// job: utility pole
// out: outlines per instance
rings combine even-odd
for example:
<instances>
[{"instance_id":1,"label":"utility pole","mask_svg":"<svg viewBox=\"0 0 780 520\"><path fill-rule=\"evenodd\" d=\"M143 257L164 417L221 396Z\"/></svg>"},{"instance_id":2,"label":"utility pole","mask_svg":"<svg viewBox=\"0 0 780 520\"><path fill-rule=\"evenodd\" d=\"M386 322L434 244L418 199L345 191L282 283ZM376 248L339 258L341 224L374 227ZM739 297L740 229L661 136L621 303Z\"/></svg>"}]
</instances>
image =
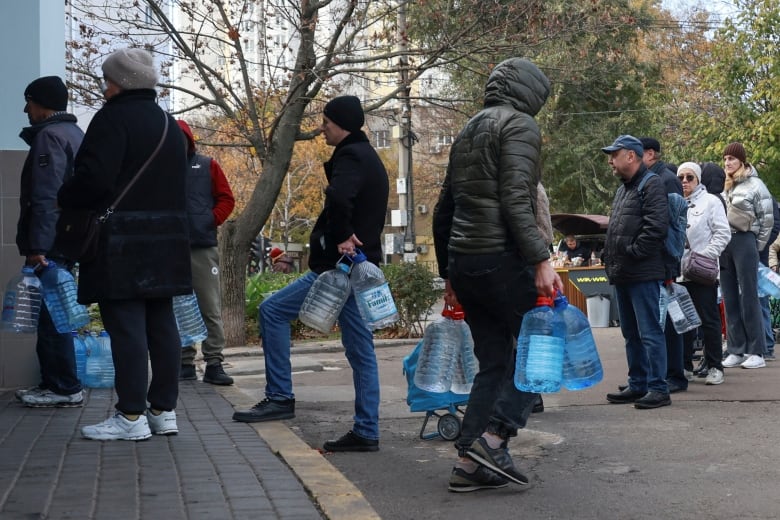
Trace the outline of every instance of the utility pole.
<instances>
[{"instance_id":1,"label":"utility pole","mask_svg":"<svg viewBox=\"0 0 780 520\"><path fill-rule=\"evenodd\" d=\"M405 0L400 0L399 5L397 25L397 49L399 53L399 85L401 89L399 98L401 110L399 144L399 169L397 190L399 197L399 211L404 214L401 219L401 224L403 228L403 242L404 260L415 261L416 257L416 242L414 222L414 203L412 161L413 144L416 139L412 131L411 108L410 94L412 89L409 80L408 38Z\"/></svg>"}]
</instances>

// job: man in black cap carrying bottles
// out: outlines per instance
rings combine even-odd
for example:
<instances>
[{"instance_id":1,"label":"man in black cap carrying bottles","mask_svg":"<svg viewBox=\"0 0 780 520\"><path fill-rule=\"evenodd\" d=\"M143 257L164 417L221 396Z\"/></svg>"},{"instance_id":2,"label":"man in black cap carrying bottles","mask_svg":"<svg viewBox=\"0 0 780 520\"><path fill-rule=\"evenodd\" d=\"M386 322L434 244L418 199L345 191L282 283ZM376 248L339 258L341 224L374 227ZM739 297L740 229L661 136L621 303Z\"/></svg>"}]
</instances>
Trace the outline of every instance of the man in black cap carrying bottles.
<instances>
[{"instance_id":1,"label":"man in black cap carrying bottles","mask_svg":"<svg viewBox=\"0 0 780 520\"><path fill-rule=\"evenodd\" d=\"M59 76L45 76L32 81L24 91L25 105L24 109L31 125L23 129L20 136L30 147L21 175L20 192L20 215L18 223L16 241L19 252L25 259L26 265L37 266L38 273L51 259L64 268L70 264L54 248L55 228L58 217L57 193L64 179L72 175L75 156L85 133L76 125L77 118L67 112L68 90ZM16 396L24 405L32 407L77 407L83 404L82 387L77 377L73 340L70 333L58 333L46 306L41 305L37 332L36 351L40 367L41 381L36 387L17 390Z\"/></svg>"},{"instance_id":2,"label":"man in black cap carrying bottles","mask_svg":"<svg viewBox=\"0 0 780 520\"><path fill-rule=\"evenodd\" d=\"M266 370L265 399L248 410L235 412L232 419L243 422L259 422L294 418L295 401L292 385L290 355L290 322L296 318L310 288L320 274L335 267L342 255L354 256L358 246L371 262L377 264L382 260L381 235L384 226L389 190L388 177L384 165L361 128L365 121L359 98L352 96L339 96L327 103L323 111L323 121L320 129L328 145L335 147L331 158L324 165L327 184L324 207L311 233L310 242L309 272L263 301L259 309L259 327L261 331ZM354 424L351 430L338 439L325 442L324 449L328 451L378 451L379 379L372 333L359 314L354 295L350 295L338 318L345 354L353 371L355 394Z\"/></svg>"}]
</instances>

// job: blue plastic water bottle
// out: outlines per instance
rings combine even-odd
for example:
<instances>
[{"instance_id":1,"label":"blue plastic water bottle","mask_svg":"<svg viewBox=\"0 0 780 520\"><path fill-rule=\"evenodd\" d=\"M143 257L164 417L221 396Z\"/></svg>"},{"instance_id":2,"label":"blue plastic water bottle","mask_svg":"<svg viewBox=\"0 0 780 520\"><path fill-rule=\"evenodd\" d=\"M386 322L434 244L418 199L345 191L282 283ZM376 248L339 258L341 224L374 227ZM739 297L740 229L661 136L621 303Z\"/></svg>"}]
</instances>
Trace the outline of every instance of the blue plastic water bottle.
<instances>
[{"instance_id":1,"label":"blue plastic water bottle","mask_svg":"<svg viewBox=\"0 0 780 520\"><path fill-rule=\"evenodd\" d=\"M460 328L452 318L452 309L445 307L442 312L442 317L429 324L424 331L423 340L413 381L418 388L424 391L435 393L441 393L449 391L451 387L460 343L462 343L462 334Z\"/></svg>"},{"instance_id":2,"label":"blue plastic water bottle","mask_svg":"<svg viewBox=\"0 0 780 520\"><path fill-rule=\"evenodd\" d=\"M588 319L577 307L570 305L566 297L559 293L554 302L554 310L562 316L566 329L564 350L563 373L562 385L568 390L579 390L591 387L603 380L603 370L596 345Z\"/></svg>"},{"instance_id":3,"label":"blue plastic water bottle","mask_svg":"<svg viewBox=\"0 0 780 520\"><path fill-rule=\"evenodd\" d=\"M452 379L451 392L459 394L470 394L474 379L479 370L479 364L474 352L474 344L470 329L465 320L465 314L460 306L456 306L453 310L451 317L456 328L459 329L460 337L456 354L456 361Z\"/></svg>"},{"instance_id":4,"label":"blue plastic water bottle","mask_svg":"<svg viewBox=\"0 0 780 520\"><path fill-rule=\"evenodd\" d=\"M6 287L3 301L2 322L4 330L20 333L36 333L41 303L41 284L32 266L24 266L21 272L10 279Z\"/></svg>"},{"instance_id":5,"label":"blue plastic water bottle","mask_svg":"<svg viewBox=\"0 0 780 520\"><path fill-rule=\"evenodd\" d=\"M323 333L330 333L344 305L350 294L351 288L349 276L349 266L342 263L337 263L336 268L321 273L311 286L306 296L299 312L299 319L303 324Z\"/></svg>"},{"instance_id":6,"label":"blue plastic water bottle","mask_svg":"<svg viewBox=\"0 0 780 520\"><path fill-rule=\"evenodd\" d=\"M679 335L701 326L702 322L698 314L687 290L684 286L673 282L668 288L668 304L667 311L672 322L675 330Z\"/></svg>"},{"instance_id":7,"label":"blue plastic water bottle","mask_svg":"<svg viewBox=\"0 0 780 520\"><path fill-rule=\"evenodd\" d=\"M351 258L353 265L350 274L350 281L360 313L370 329L375 330L389 326L398 320L398 312L388 284L381 269L368 260L363 251L357 250L357 254Z\"/></svg>"},{"instance_id":8,"label":"blue plastic water bottle","mask_svg":"<svg viewBox=\"0 0 780 520\"><path fill-rule=\"evenodd\" d=\"M85 342L87 346L86 381L86 386L90 388L113 388L115 372L111 351L110 343L110 339L106 331L102 331L98 337L94 332L85 336Z\"/></svg>"},{"instance_id":9,"label":"blue plastic water bottle","mask_svg":"<svg viewBox=\"0 0 780 520\"><path fill-rule=\"evenodd\" d=\"M77 287L74 279L70 272L52 261L49 261L47 266L43 270L40 278L42 289L42 296L57 331L61 333L66 333L86 326L89 322L89 315L86 307L77 302Z\"/></svg>"},{"instance_id":10,"label":"blue plastic water bottle","mask_svg":"<svg viewBox=\"0 0 780 520\"><path fill-rule=\"evenodd\" d=\"M201 314L195 294L186 295L173 297L173 308L180 337L181 345L183 347L191 346L206 339L208 334L206 327Z\"/></svg>"},{"instance_id":11,"label":"blue plastic water bottle","mask_svg":"<svg viewBox=\"0 0 780 520\"><path fill-rule=\"evenodd\" d=\"M770 296L776 298L780 298L780 274L773 271L763 264L759 263L758 268L758 293L759 297Z\"/></svg>"},{"instance_id":12,"label":"blue plastic water bottle","mask_svg":"<svg viewBox=\"0 0 780 520\"><path fill-rule=\"evenodd\" d=\"M78 331L73 330L72 332L73 339L77 373L77 377L84 387L86 386L85 379L86 374L87 352L87 348L83 338L79 335Z\"/></svg>"},{"instance_id":13,"label":"blue plastic water bottle","mask_svg":"<svg viewBox=\"0 0 780 520\"><path fill-rule=\"evenodd\" d=\"M514 384L520 391L540 393L550 393L559 391L562 383L565 334L565 325L560 314L553 312L552 301L549 297L538 296L535 308L526 313L523 319L518 339Z\"/></svg>"}]
</instances>

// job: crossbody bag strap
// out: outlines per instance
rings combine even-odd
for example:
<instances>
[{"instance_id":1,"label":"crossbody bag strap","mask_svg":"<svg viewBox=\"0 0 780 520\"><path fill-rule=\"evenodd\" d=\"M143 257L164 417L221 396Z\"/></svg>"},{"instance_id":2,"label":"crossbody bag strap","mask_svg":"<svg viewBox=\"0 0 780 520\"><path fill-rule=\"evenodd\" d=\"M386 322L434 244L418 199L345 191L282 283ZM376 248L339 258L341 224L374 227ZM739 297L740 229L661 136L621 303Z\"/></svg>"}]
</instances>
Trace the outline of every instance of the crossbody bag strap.
<instances>
[{"instance_id":1,"label":"crossbody bag strap","mask_svg":"<svg viewBox=\"0 0 780 520\"><path fill-rule=\"evenodd\" d=\"M138 171L112 204L107 208L105 214L98 218L102 222L108 219L116 207L123 198L156 156L157 156L162 146L167 135L169 124L169 119L167 113L163 112L164 116L164 129L161 137L155 149Z\"/></svg>"}]
</instances>

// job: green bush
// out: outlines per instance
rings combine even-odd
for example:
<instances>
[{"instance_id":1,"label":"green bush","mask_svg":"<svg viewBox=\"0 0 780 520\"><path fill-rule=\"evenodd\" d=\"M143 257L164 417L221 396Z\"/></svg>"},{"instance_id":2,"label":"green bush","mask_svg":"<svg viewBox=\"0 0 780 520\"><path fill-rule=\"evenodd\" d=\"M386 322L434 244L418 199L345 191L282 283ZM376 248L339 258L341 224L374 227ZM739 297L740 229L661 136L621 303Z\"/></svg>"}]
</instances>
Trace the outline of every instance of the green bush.
<instances>
[{"instance_id":1,"label":"green bush","mask_svg":"<svg viewBox=\"0 0 780 520\"><path fill-rule=\"evenodd\" d=\"M398 264L391 264L382 266L383 271L391 290L399 315L399 321L396 328L401 337L417 337L422 336L424 328L423 322L431 313L431 308L443 294L443 290L435 286L435 277L428 268L418 263L405 262Z\"/></svg>"}]
</instances>

